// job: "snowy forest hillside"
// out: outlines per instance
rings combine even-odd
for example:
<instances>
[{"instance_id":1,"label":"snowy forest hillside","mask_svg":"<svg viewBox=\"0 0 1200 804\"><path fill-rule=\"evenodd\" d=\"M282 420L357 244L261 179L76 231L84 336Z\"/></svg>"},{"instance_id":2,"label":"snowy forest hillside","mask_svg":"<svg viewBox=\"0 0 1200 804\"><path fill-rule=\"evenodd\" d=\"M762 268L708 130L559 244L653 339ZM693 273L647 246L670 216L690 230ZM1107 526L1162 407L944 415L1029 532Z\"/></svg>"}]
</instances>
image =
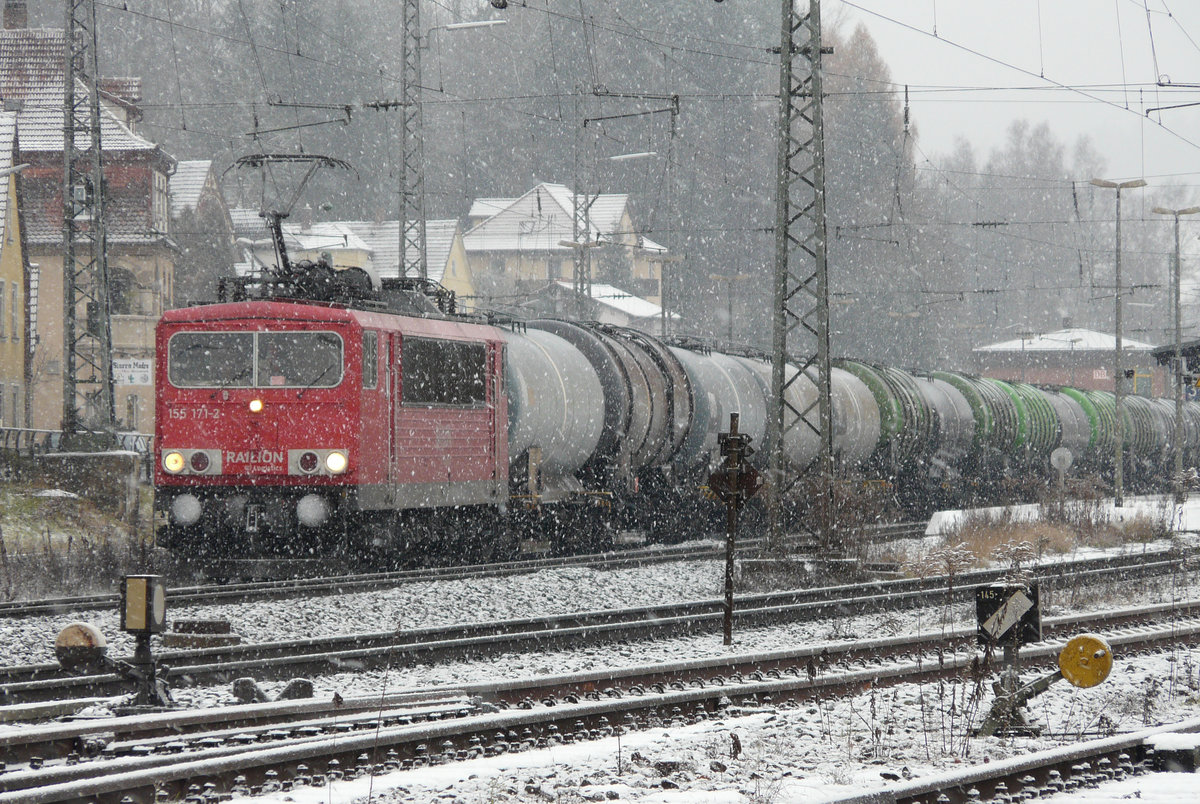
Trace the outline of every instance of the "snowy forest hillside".
<instances>
[{"instance_id":1,"label":"snowy forest hillside","mask_svg":"<svg viewBox=\"0 0 1200 804\"><path fill-rule=\"evenodd\" d=\"M737 339L761 346L769 345L769 278L772 270L778 88L779 9L772 3L526 0L499 11L483 0L438 0L421 4L426 182L428 217L464 217L473 198L517 196L541 180L592 191L631 193L642 233L683 256L681 309L697 334L721 335L728 283L712 277L747 275L733 284ZM1037 118L1013 120L1002 149L982 154L963 141L954 153L928 153L905 117L905 86L894 82L866 31L849 29L831 13L826 21L826 104L833 353L918 368L968 368L970 347L1069 325L1112 329L1113 193L1088 185L1106 166L1087 140L1066 143ZM247 152L307 150L348 160L359 176L322 176L304 196L322 218L394 217L398 214L399 114L364 105L400 97L400 4L360 0L138 0L116 5L100 5L102 73L142 76L145 118L139 129L181 159L215 159L220 170ZM1157 343L1166 341L1170 229L1148 210L1156 204L1183 206L1182 192L1159 186L1128 195L1125 210L1126 337ZM258 205L255 183L230 171L224 185L231 204ZM32 24L62 25L59 2L32 3ZM462 29L446 25L484 19L506 19L505 25ZM611 155L653 151L653 158L612 162ZM680 99L672 133L671 96Z\"/></svg>"}]
</instances>

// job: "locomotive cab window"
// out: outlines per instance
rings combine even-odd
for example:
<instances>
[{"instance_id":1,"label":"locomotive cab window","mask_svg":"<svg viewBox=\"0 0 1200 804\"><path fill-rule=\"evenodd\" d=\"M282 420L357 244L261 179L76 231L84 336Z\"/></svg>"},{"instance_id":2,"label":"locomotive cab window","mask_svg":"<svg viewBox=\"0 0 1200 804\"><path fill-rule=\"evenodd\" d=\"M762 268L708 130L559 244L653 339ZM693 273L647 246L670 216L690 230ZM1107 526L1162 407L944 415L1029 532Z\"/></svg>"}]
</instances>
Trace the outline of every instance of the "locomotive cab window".
<instances>
[{"instance_id":1,"label":"locomotive cab window","mask_svg":"<svg viewBox=\"0 0 1200 804\"><path fill-rule=\"evenodd\" d=\"M198 388L261 387L320 388L337 386L342 380L343 347L341 337L333 332L288 331L284 332L183 332L174 334L168 342L168 377L173 386Z\"/></svg>"},{"instance_id":2,"label":"locomotive cab window","mask_svg":"<svg viewBox=\"0 0 1200 804\"><path fill-rule=\"evenodd\" d=\"M257 334L257 363L256 386L261 387L325 388L337 386L342 380L342 342L339 335L329 332L287 331L283 332L266 332Z\"/></svg>"},{"instance_id":3,"label":"locomotive cab window","mask_svg":"<svg viewBox=\"0 0 1200 804\"><path fill-rule=\"evenodd\" d=\"M253 370L254 334L243 332L180 332L171 336L168 347L168 374L171 384L178 387L249 387L253 385Z\"/></svg>"},{"instance_id":4,"label":"locomotive cab window","mask_svg":"<svg viewBox=\"0 0 1200 804\"><path fill-rule=\"evenodd\" d=\"M486 349L485 344L424 338L405 338L401 346L401 395L403 405L477 406L486 403Z\"/></svg>"}]
</instances>

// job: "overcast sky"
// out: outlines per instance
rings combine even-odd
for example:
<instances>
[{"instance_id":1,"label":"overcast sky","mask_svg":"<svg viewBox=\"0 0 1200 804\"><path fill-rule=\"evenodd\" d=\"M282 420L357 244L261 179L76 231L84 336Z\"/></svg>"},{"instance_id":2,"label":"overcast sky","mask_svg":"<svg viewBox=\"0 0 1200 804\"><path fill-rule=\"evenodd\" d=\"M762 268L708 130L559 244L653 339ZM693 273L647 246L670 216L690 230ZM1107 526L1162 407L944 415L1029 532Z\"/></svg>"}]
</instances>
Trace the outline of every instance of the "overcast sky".
<instances>
[{"instance_id":1,"label":"overcast sky","mask_svg":"<svg viewBox=\"0 0 1200 804\"><path fill-rule=\"evenodd\" d=\"M897 85L909 84L912 116L919 133L917 160L948 153L959 136L970 141L981 159L1002 141L1010 121L1021 118L1048 123L1057 136L1069 143L1086 134L1107 161L1109 178L1145 177L1150 183L1200 185L1200 107L1146 112L1148 108L1200 102L1200 89L1157 87L1155 81L1200 85L1200 0L1008 0L999 4L971 0L825 0L823 17L849 31L860 22L869 29Z\"/></svg>"}]
</instances>

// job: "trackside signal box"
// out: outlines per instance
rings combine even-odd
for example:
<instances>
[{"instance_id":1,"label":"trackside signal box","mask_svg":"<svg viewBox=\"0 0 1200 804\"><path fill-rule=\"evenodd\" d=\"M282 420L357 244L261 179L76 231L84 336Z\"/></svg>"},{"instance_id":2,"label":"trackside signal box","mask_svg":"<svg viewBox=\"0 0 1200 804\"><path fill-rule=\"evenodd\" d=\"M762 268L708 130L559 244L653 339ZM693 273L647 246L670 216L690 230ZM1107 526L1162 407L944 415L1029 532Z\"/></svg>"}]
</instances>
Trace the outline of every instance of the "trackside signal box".
<instances>
[{"instance_id":1,"label":"trackside signal box","mask_svg":"<svg viewBox=\"0 0 1200 804\"><path fill-rule=\"evenodd\" d=\"M124 577L122 587L121 612L120 629L133 634L153 634L162 632L165 628L166 620L165 589L159 575L131 575Z\"/></svg>"},{"instance_id":2,"label":"trackside signal box","mask_svg":"<svg viewBox=\"0 0 1200 804\"><path fill-rule=\"evenodd\" d=\"M1018 647L1022 645L1041 641L1041 625L1037 583L1025 585L1000 584L978 587L976 591L977 641L982 647L997 646Z\"/></svg>"}]
</instances>

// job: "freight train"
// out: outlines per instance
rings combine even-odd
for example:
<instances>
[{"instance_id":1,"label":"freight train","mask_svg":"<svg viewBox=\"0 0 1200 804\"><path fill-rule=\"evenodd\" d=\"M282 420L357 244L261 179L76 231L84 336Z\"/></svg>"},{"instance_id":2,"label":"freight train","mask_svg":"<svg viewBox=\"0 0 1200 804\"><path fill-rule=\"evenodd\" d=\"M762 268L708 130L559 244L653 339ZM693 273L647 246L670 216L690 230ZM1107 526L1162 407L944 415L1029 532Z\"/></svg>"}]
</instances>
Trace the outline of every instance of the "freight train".
<instances>
[{"instance_id":1,"label":"freight train","mask_svg":"<svg viewBox=\"0 0 1200 804\"><path fill-rule=\"evenodd\" d=\"M665 540L705 525L704 510L717 511L699 492L718 454L717 437L736 411L761 460L774 446L765 442L770 395L770 363L765 354L713 350L696 341L662 339L622 327L566 320L507 321L453 313L452 299L411 279L375 283L361 271L334 271L322 262L302 262L281 271L229 283L216 303L168 311L157 326L155 477L159 544L190 555L323 557L360 556L402 565L419 553L439 547L480 558L504 555L523 539L538 538L562 550L578 543L609 541L615 532L646 532ZM1117 430L1113 394L999 381L952 372L916 373L844 359L831 370L836 465L881 479L918 506L989 488L1009 477L1048 476L1050 452L1066 447L1084 471L1109 467ZM1173 434L1173 403L1134 396L1125 402L1129 485L1164 476ZM783 452L789 472L802 472L816 457L819 441L808 428L796 427L786 434ZM1200 404L1186 405L1185 444L1190 462L1200 446ZM788 389L794 409L805 409L816 388L803 376Z\"/></svg>"}]
</instances>

